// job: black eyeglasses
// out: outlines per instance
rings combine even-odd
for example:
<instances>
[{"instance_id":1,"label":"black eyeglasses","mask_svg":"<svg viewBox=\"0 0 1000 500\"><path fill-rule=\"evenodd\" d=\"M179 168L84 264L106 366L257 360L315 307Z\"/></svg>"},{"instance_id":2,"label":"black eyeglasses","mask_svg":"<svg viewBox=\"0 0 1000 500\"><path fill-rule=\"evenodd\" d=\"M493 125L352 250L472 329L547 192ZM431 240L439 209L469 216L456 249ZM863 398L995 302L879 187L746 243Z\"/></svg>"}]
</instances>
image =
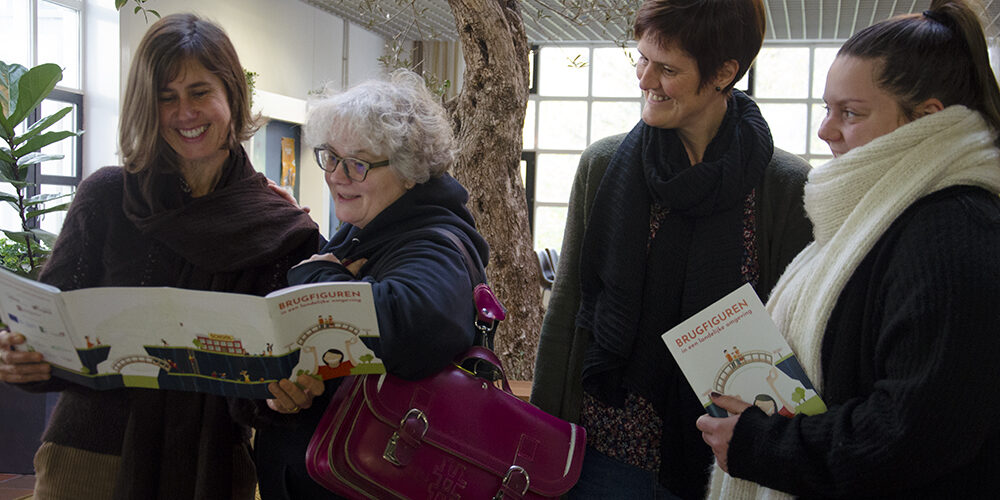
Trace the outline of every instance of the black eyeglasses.
<instances>
[{"instance_id":1,"label":"black eyeglasses","mask_svg":"<svg viewBox=\"0 0 1000 500\"><path fill-rule=\"evenodd\" d=\"M390 164L389 160L380 161L375 163L370 163L359 159L340 156L331 149L327 147L318 147L314 149L317 162L320 168L328 172L334 172L338 165L342 165L346 176L356 182L363 182L366 178L367 174L370 169L386 166Z\"/></svg>"}]
</instances>

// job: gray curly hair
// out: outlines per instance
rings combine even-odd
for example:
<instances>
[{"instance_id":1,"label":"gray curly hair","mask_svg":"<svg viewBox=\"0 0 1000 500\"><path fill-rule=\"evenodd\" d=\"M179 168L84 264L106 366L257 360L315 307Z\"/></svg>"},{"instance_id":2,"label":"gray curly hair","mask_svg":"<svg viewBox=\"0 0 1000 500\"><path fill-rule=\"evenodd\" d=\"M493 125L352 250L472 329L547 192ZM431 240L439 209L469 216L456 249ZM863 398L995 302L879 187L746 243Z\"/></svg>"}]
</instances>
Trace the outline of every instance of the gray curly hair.
<instances>
[{"instance_id":1,"label":"gray curly hair","mask_svg":"<svg viewBox=\"0 0 1000 500\"><path fill-rule=\"evenodd\" d=\"M407 69L397 69L385 79L369 80L341 92L327 94L314 103L308 114L304 128L304 140L311 147L320 146L335 137L350 137L371 154L389 157L391 168L402 178L419 184L447 172L455 160L457 150L451 123L437 97L428 90L422 77Z\"/></svg>"}]
</instances>

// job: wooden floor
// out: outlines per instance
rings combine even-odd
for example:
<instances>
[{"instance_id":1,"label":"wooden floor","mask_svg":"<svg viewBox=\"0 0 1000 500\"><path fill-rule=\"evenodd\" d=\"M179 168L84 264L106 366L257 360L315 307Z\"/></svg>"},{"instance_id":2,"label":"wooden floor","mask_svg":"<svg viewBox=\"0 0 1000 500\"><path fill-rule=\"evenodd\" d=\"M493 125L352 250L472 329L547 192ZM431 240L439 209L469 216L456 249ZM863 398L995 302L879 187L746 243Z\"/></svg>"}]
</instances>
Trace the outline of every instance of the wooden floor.
<instances>
[{"instance_id":1,"label":"wooden floor","mask_svg":"<svg viewBox=\"0 0 1000 500\"><path fill-rule=\"evenodd\" d=\"M0 473L0 500L18 500L30 497L33 491L34 483L34 475L27 475Z\"/></svg>"}]
</instances>

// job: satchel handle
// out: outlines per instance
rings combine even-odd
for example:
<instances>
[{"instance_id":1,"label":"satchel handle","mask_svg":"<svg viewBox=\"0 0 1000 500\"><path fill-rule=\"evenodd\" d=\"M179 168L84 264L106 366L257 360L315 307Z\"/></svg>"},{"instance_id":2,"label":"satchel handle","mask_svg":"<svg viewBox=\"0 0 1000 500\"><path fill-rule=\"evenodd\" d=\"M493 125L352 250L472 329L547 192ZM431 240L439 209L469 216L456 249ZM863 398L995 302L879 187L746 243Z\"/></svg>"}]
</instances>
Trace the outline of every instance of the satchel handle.
<instances>
[{"instance_id":1,"label":"satchel handle","mask_svg":"<svg viewBox=\"0 0 1000 500\"><path fill-rule=\"evenodd\" d=\"M492 381L498 380L502 380L502 389L508 393L513 394L506 375L499 359L494 352L486 348L479 346L472 346L470 349L461 355L461 359L458 363L460 366L467 367L475 376ZM480 366L483 362L488 364L487 370L490 372L498 373L499 377L490 376L482 377L481 373ZM473 363L466 363L471 360Z\"/></svg>"}]
</instances>

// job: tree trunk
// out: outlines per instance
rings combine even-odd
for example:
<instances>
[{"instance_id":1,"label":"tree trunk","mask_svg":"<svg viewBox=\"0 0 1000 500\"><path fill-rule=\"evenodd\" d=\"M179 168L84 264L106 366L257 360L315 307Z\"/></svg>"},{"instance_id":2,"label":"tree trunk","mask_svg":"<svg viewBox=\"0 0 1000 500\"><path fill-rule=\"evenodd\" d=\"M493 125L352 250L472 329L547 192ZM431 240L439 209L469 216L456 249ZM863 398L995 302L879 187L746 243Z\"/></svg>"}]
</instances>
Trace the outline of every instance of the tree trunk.
<instances>
[{"instance_id":1,"label":"tree trunk","mask_svg":"<svg viewBox=\"0 0 1000 500\"><path fill-rule=\"evenodd\" d=\"M456 177L470 192L470 207L480 231L490 244L491 252L488 273L491 284L509 312L497 335L496 352L502 358L509 379L531 379L542 315L538 260L534 252L528 220L525 194L519 171L522 148L522 132L529 87L528 47L518 0L449 0L461 42L466 66L463 87L454 104L452 115L456 128L460 151L455 171Z\"/></svg>"}]
</instances>

